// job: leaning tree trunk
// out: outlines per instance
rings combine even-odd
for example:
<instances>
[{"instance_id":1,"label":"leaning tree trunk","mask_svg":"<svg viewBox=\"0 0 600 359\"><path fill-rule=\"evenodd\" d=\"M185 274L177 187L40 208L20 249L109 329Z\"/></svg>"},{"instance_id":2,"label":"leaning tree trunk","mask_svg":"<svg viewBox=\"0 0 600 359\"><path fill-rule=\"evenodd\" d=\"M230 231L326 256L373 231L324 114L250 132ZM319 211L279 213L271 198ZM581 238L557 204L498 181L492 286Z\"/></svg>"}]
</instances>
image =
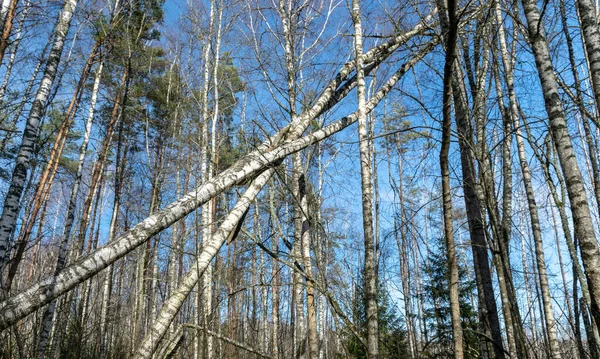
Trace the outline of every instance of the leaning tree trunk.
<instances>
[{"instance_id":1,"label":"leaning tree trunk","mask_svg":"<svg viewBox=\"0 0 600 359\"><path fill-rule=\"evenodd\" d=\"M5 198L2 213L0 217L0 273L7 262L11 252L9 239L13 232L21 206L20 201L34 149L37 140L40 123L52 85L56 76L65 42L70 26L71 20L77 4L77 0L66 0L55 33L54 41L46 62L46 66L43 77L28 117L18 154L15 167L12 175L8 192Z\"/></svg>"},{"instance_id":2,"label":"leaning tree trunk","mask_svg":"<svg viewBox=\"0 0 600 359\"><path fill-rule=\"evenodd\" d=\"M261 189L268 181L274 173L274 169L269 169L254 180L242 197L223 222L218 230L211 236L210 241L205 242L196 262L192 265L190 270L182 280L180 284L170 297L165 301L157 317L144 340L135 354L135 358L151 358L153 354L156 350L160 341L167 331L175 316L178 312L191 291L197 283L199 278L207 268L216 254L222 246L228 239L233 240L239 231L246 213Z\"/></svg>"},{"instance_id":3,"label":"leaning tree trunk","mask_svg":"<svg viewBox=\"0 0 600 359\"><path fill-rule=\"evenodd\" d=\"M154 353L161 339L167 331L170 324L202 273L228 237L235 239L235 232L231 234L234 227L239 226L238 222L247 208L244 201L251 203L272 174L273 168L269 168L257 177L233 210L213 236L210 245L206 246L199 255L199 259L182 281L175 293L165 302L149 333L144 340L137 352L137 356L142 358L149 357ZM414 57L397 71L364 106L368 114L391 89L408 69L421 59L433 46L427 46L426 50ZM321 138L320 133L335 133L348 126L337 123L328 126L306 137L290 142L287 146L294 146L296 152L316 142L307 141L306 145L300 146L296 144L308 138ZM162 219L164 226L168 226L173 217L178 217L180 213L169 213L176 210L182 211L182 199L154 216ZM184 198L191 196L196 199L202 194L201 189L208 185L213 186L216 178L223 176L222 174ZM262 166L254 172L240 170L247 174L235 182L238 183L251 176L266 166ZM350 123L354 123L357 119L357 112L345 118ZM268 155L274 151L260 155L259 158L268 160ZM285 156L281 156L276 160L269 161L268 163L280 162ZM200 196L200 200L208 201ZM224 174L231 172L226 170ZM230 173L229 178L234 177ZM135 228L130 231L135 232ZM24 294L23 298L28 298ZM15 298L11 302L19 299Z\"/></svg>"},{"instance_id":4,"label":"leaning tree trunk","mask_svg":"<svg viewBox=\"0 0 600 359\"><path fill-rule=\"evenodd\" d=\"M41 54L29 80L26 88L21 96L21 100L9 124L4 124L4 118L0 124L9 129L15 129L17 123L26 104L27 103L32 90L36 82L36 80L44 62L44 57L50 46L53 42L53 38L52 34L54 31L49 34L46 44L44 48L41 52ZM11 134L9 131L4 138L0 142L0 152L3 152L9 143L11 139ZM58 26L58 22L55 27Z\"/></svg>"},{"instance_id":5,"label":"leaning tree trunk","mask_svg":"<svg viewBox=\"0 0 600 359\"><path fill-rule=\"evenodd\" d=\"M58 167L67 138L84 91L87 80L95 57L98 44L96 43L93 47L84 66L74 93L69 104L67 111L59 129L49 155L49 158L45 168L40 177L33 199L32 207L27 216L20 234L19 238L15 244L16 252L11 262L8 275L7 286L9 291L13 279L28 243L39 212L48 199L54 178L58 170Z\"/></svg>"},{"instance_id":6,"label":"leaning tree trunk","mask_svg":"<svg viewBox=\"0 0 600 359\"><path fill-rule=\"evenodd\" d=\"M287 156L322 140L338 132L356 122L357 118L356 112L306 136L300 137L312 119L337 102L328 100L338 96L341 89L344 94L353 87L354 81L335 90L341 82L347 77L353 66L348 62L335 79L331 82L312 108L307 110L291 124L273 136L266 142L236 162L232 166L215 177L139 223L111 243L96 250L60 272L56 277L47 278L33 285L26 290L7 299L0 303L0 330L8 327L58 296L70 290L78 284L94 275L144 243L151 237L168 227L206 202L210 199L234 185L245 182L266 169L281 162ZM365 108L368 113L385 97L401 77L436 46L435 40L426 45L398 69L367 102ZM372 59L373 53L370 51L364 55Z\"/></svg>"}]
</instances>

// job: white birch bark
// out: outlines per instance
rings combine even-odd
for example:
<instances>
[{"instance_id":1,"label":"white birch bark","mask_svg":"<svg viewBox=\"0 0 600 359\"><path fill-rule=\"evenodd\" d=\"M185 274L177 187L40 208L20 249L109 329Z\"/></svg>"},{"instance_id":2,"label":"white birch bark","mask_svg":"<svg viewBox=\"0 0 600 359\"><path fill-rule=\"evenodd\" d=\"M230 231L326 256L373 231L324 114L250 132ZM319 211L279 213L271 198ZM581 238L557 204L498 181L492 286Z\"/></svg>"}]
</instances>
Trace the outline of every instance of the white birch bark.
<instances>
[{"instance_id":1,"label":"white birch bark","mask_svg":"<svg viewBox=\"0 0 600 359\"><path fill-rule=\"evenodd\" d=\"M167 228L218 194L237 184L247 180L279 162L289 155L320 141L338 132L356 122L358 113L353 113L323 128L303 137L294 134L304 132L300 127L306 128L312 116L319 114L325 108L329 108L328 102L334 94L338 81L334 80L312 108L299 117L297 126L284 128L289 130L285 143L280 144L286 132L280 132L270 139L271 148L267 142L254 151L239 160L229 168L171 204L153 214L110 243L98 249L69 266L55 276L42 280L23 291L5 300L0 303L0 330L7 327L94 275L145 242L152 236ZM393 87L404 74L436 46L435 39L400 67L365 104L366 113L370 112ZM347 75L352 66L347 64L342 71ZM344 75L338 75L338 79L343 79Z\"/></svg>"},{"instance_id":2,"label":"white birch bark","mask_svg":"<svg viewBox=\"0 0 600 359\"><path fill-rule=\"evenodd\" d=\"M272 310L271 308L272 324L272 336L271 343L273 355L274 358L279 359L279 296L280 292L279 285L279 279L280 279L278 262L276 260L272 260L272 297L271 302ZM275 195L273 185L273 180L269 186L269 202L271 214L271 218L273 230L275 230L277 219L277 213L275 207ZM272 245L273 251L278 252L280 237L275 235L272 240Z\"/></svg>"},{"instance_id":3,"label":"white birch bark","mask_svg":"<svg viewBox=\"0 0 600 359\"><path fill-rule=\"evenodd\" d=\"M3 27L4 25L4 24L11 0L2 0L2 3L0 9L0 25L1 23Z\"/></svg>"},{"instance_id":4,"label":"white birch bark","mask_svg":"<svg viewBox=\"0 0 600 359\"><path fill-rule=\"evenodd\" d=\"M191 268L172 295L165 302L162 307L158 316L148 334L138 349L134 357L137 358L151 358L160 341L167 331L173 319L190 293L194 286L198 283L198 279L209 266L212 260L222 246L236 228L251 204L254 200L262 188L268 181L274 173L274 169L269 169L256 178L246 191L209 241L205 242L196 262Z\"/></svg>"},{"instance_id":5,"label":"white birch bark","mask_svg":"<svg viewBox=\"0 0 600 359\"><path fill-rule=\"evenodd\" d=\"M576 0L577 11L581 27L581 32L583 40L585 53L587 58L591 83L594 96L597 114L600 114L600 29L598 23L597 12L591 0ZM598 126L599 121L592 117Z\"/></svg>"},{"instance_id":6,"label":"white birch bark","mask_svg":"<svg viewBox=\"0 0 600 359\"><path fill-rule=\"evenodd\" d=\"M13 66L16 58L16 54L18 50L21 41L24 22L26 18L28 12L30 8L30 1L28 0L25 4L21 16L19 20L16 34L12 44L12 48L8 63L7 64L3 82L0 88L0 103L3 101L9 81Z\"/></svg>"},{"instance_id":7,"label":"white birch bark","mask_svg":"<svg viewBox=\"0 0 600 359\"><path fill-rule=\"evenodd\" d=\"M78 166L77 168L74 182L72 186L63 233L62 239L60 243L58 255L56 261L54 273L55 275L64 268L66 262L68 242L71 237L73 224L75 220L76 202L82 177L93 120L95 107L103 68L103 62L101 61L96 71L92 92L91 100L83 138L79 152ZM42 322L42 328L38 344L38 354L43 358L49 334L52 325L52 319L56 304L56 300L53 300L45 311Z\"/></svg>"},{"instance_id":8,"label":"white birch bark","mask_svg":"<svg viewBox=\"0 0 600 359\"><path fill-rule=\"evenodd\" d=\"M4 201L2 213L0 217L0 273L10 257L11 246L9 239L13 233L18 215L21 207L20 202L30 164L30 160L37 140L40 123L49 94L56 75L73 14L77 5L77 0L66 0L62 10L51 50L46 61L46 67L26 124L11 180L9 189Z\"/></svg>"},{"instance_id":9,"label":"white birch bark","mask_svg":"<svg viewBox=\"0 0 600 359\"><path fill-rule=\"evenodd\" d=\"M373 221L373 195L371 167L372 165L367 130L366 91L363 56L363 36L360 6L360 0L353 0L351 12L354 29L354 49L356 65L358 111L357 111L359 147L361 170L362 206L363 222L364 250L364 283L366 303L367 329L367 354L369 358L375 359L379 358L378 302L377 304L378 279L376 262L375 243Z\"/></svg>"},{"instance_id":10,"label":"white birch bark","mask_svg":"<svg viewBox=\"0 0 600 359\"><path fill-rule=\"evenodd\" d=\"M575 230L575 235L580 241L580 250L592 301L592 311L597 323L600 323L599 303L600 297L600 253L584 185L582 173L581 173L568 129L562 102L559 95L557 81L550 55L544 28L536 2L532 0L522 0L523 7L527 19L529 36L544 97L546 111L548 115L551 135L554 141L560 164L565 179Z\"/></svg>"},{"instance_id":11,"label":"white birch bark","mask_svg":"<svg viewBox=\"0 0 600 359\"><path fill-rule=\"evenodd\" d=\"M204 65L203 74L202 103L202 130L200 142L202 146L201 162L202 182L206 183L211 177L208 163L209 159L209 155L208 151L210 147L209 138L209 101L210 77L210 54L212 46L212 41L211 37L214 25L215 3L211 0L210 5L208 31L205 40L203 56ZM201 216L202 222L202 242L210 240L211 210L211 201L209 201L202 206ZM194 359L200 358L200 336L194 337ZM199 318L201 298L202 291L198 290L195 303L197 303L196 314L196 320L199 325ZM203 279L203 283L206 293L207 280L204 279L209 273L206 273ZM204 314L203 320L206 327L206 314Z\"/></svg>"},{"instance_id":12,"label":"white birch bark","mask_svg":"<svg viewBox=\"0 0 600 359\"><path fill-rule=\"evenodd\" d=\"M217 21L214 48L214 58L212 67L213 85L213 98L214 104L210 135L210 148L207 137L205 152L210 152L210 159L204 173L206 179L209 180L213 177L217 156L217 124L219 117L219 87L218 80L219 62L222 28L222 13L223 15L222 3L211 2L211 16L210 23ZM213 271L212 264L209 264L203 276L204 299L203 306L204 323L205 327L212 327L212 289ZM216 196L205 204L202 209L203 229L203 242L210 243L214 225L214 210L216 207ZM206 359L212 359L213 355L213 337L205 333L206 353ZM215 11L212 9L216 8L217 18L213 20ZM205 128L208 127L208 116L206 118ZM207 82L204 89L208 89ZM208 93L205 98L208 99Z\"/></svg>"}]
</instances>

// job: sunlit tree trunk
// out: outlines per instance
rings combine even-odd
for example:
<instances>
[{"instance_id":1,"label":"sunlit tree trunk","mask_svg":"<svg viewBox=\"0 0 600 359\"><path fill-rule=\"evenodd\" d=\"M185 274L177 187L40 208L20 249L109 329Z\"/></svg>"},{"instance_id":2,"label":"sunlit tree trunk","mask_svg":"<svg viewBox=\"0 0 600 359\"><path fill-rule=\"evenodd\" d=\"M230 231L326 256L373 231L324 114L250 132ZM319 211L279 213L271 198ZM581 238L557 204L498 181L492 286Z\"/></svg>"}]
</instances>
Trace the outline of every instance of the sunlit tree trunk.
<instances>
[{"instance_id":1,"label":"sunlit tree trunk","mask_svg":"<svg viewBox=\"0 0 600 359\"><path fill-rule=\"evenodd\" d=\"M19 21L16 34L12 44L11 53L9 59L9 61L6 66L6 71L4 75L4 79L2 84L0 87L0 104L4 99L9 82L12 70L16 59L16 55L18 51L21 42L23 31L24 23L28 13L31 7L30 0L27 0L22 11ZM4 147L0 147L0 151L2 151Z\"/></svg>"},{"instance_id":2,"label":"sunlit tree trunk","mask_svg":"<svg viewBox=\"0 0 600 359\"><path fill-rule=\"evenodd\" d=\"M10 0L10 3L6 12L6 16L2 16L3 28L2 34L0 36L0 63L2 63L6 49L9 44L9 39L11 32L16 12L18 0Z\"/></svg>"},{"instance_id":3,"label":"sunlit tree trunk","mask_svg":"<svg viewBox=\"0 0 600 359\"><path fill-rule=\"evenodd\" d=\"M575 235L581 243L581 254L592 301L592 312L597 324L600 323L599 301L600 295L600 252L598 246L582 176L570 137L562 104L558 91L556 76L554 72L544 28L537 5L534 0L523 0L523 6L528 25L529 39L534 55L546 107L549 118L550 131L555 144L561 168L565 178L566 188L568 193L575 230Z\"/></svg>"},{"instance_id":4,"label":"sunlit tree trunk","mask_svg":"<svg viewBox=\"0 0 600 359\"><path fill-rule=\"evenodd\" d=\"M210 264L215 255L224 243L229 239L234 240L246 214L250 206L263 186L268 182L274 171L273 169L269 169L261 174L249 187L226 218L222 223L220 228L214 233L209 242L204 243L202 252L173 294L166 300L161 309L148 334L136 352L135 358L151 358L160 341L167 331L171 323L193 288L198 283L198 279Z\"/></svg>"},{"instance_id":5,"label":"sunlit tree trunk","mask_svg":"<svg viewBox=\"0 0 600 359\"><path fill-rule=\"evenodd\" d=\"M73 226L75 219L76 203L82 178L83 172L93 120L95 107L103 68L103 62L100 62L96 70L94 82L92 90L92 95L85 128L84 136L79 151L79 156L77 170L72 188L68 206L65 224L54 271L54 275L65 267L67 256L67 249ZM52 323L52 318L56 305L56 299L50 303L44 314L43 321L38 347L38 352L42 357L45 350L46 344Z\"/></svg>"},{"instance_id":6,"label":"sunlit tree trunk","mask_svg":"<svg viewBox=\"0 0 600 359\"><path fill-rule=\"evenodd\" d=\"M9 239L13 232L21 206L20 201L34 149L38 136L40 122L53 83L55 79L73 14L77 5L77 0L66 0L60 16L60 20L56 29L52 48L47 59L43 77L28 117L10 183L9 189L4 201L3 209L0 218L0 273L8 261L11 251Z\"/></svg>"},{"instance_id":7,"label":"sunlit tree trunk","mask_svg":"<svg viewBox=\"0 0 600 359\"><path fill-rule=\"evenodd\" d=\"M353 87L354 79L340 87L341 82L348 76L353 66L348 62L321 94L310 109L305 110L294 122L236 162L229 168L161 210L137 224L117 239L67 267L54 278L41 280L24 291L7 299L0 303L0 328L5 328L61 294L65 293L86 279L97 273L145 242L151 237L174 223L226 189L250 179L275 164L279 164L286 157L320 141L338 132L356 122L358 116L355 112L306 136L301 135L314 118L335 104L338 100L329 100L340 94L336 89L345 95L347 90ZM436 41L424 45L422 49L400 66L368 101L365 106L367 112L372 111L404 75L410 69L432 50ZM422 22L414 29L395 38L393 47L411 37L414 32L419 33L425 27ZM373 59L374 52L371 50L365 54L367 59Z\"/></svg>"},{"instance_id":8,"label":"sunlit tree trunk","mask_svg":"<svg viewBox=\"0 0 600 359\"><path fill-rule=\"evenodd\" d=\"M370 359L379 359L378 305L377 301L378 283L373 222L373 195L371 166L372 166L367 129L366 94L366 87L364 73L362 16L360 8L360 0L353 0L351 12L354 28L354 51L356 64L358 115L358 131L361 173L362 206L364 246L364 272L363 276L364 284L367 324L367 354Z\"/></svg>"},{"instance_id":9,"label":"sunlit tree trunk","mask_svg":"<svg viewBox=\"0 0 600 359\"><path fill-rule=\"evenodd\" d=\"M66 143L67 137L74 120L75 115L82 97L85 86L96 54L97 44L95 44L90 53L82 71L80 78L62 123L59 129L51 151L49 155L49 159L42 174L39 179L33 201L32 207L27 216L27 219L16 244L16 252L10 266L7 281L7 287L9 289L28 243L39 212L48 199L54 178L57 172L59 161L61 157Z\"/></svg>"},{"instance_id":10,"label":"sunlit tree trunk","mask_svg":"<svg viewBox=\"0 0 600 359\"><path fill-rule=\"evenodd\" d=\"M458 26L456 15L456 2L449 0L446 7L441 9L442 12L447 11L447 25L445 32L446 50L443 80L443 108L442 141L439 158L442 178L443 224L443 230L445 242L447 262L449 273L450 311L452 327L452 335L454 350L454 358L459 359L464 358L463 339L460 312L458 266L454 240L452 204L452 196L450 182L450 174L448 156L450 144L452 120L451 109L451 99L453 70L456 59L456 50Z\"/></svg>"}]
</instances>

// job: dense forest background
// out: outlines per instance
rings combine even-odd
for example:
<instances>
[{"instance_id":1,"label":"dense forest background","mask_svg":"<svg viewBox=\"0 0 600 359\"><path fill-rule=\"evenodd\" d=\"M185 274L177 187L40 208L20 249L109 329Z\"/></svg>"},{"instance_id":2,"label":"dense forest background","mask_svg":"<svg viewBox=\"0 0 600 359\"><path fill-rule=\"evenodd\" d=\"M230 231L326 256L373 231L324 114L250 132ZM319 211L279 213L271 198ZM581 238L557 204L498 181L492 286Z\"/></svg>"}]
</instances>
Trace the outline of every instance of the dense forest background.
<instances>
[{"instance_id":1,"label":"dense forest background","mask_svg":"<svg viewBox=\"0 0 600 359\"><path fill-rule=\"evenodd\" d=\"M13 358L369 358L600 358L600 8L590 0L455 1L219 0L2 0L0 13L0 357Z\"/></svg>"}]
</instances>

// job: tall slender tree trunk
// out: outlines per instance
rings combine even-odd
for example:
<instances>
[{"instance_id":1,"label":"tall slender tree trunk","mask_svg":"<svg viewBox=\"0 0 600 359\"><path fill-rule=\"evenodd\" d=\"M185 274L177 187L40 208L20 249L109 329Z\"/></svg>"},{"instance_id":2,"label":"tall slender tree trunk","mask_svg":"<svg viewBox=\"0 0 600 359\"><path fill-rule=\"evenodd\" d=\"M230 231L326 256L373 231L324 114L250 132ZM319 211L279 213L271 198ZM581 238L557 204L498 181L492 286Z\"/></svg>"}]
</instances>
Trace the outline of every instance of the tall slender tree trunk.
<instances>
[{"instance_id":1,"label":"tall slender tree trunk","mask_svg":"<svg viewBox=\"0 0 600 359\"><path fill-rule=\"evenodd\" d=\"M353 0L351 12L354 29L354 49L356 65L358 114L358 131L361 174L362 206L364 246L364 283L367 325L367 355L369 359L379 359L378 305L377 301L378 283L373 222L373 203L371 166L372 166L367 129L366 96L366 88L363 65L363 35L360 5L360 0Z\"/></svg>"},{"instance_id":2,"label":"tall slender tree trunk","mask_svg":"<svg viewBox=\"0 0 600 359\"><path fill-rule=\"evenodd\" d=\"M302 159L300 153L295 153L292 157L293 204L294 212L294 228L293 257L293 262L300 266L303 261L302 240L303 210L300 199L305 188L303 188L304 174L302 166ZM304 310L304 279L298 271L294 271L292 275L293 281L293 292L294 318L293 332L294 336L293 341L293 353L294 359L301 358L305 352L306 347L305 345L307 340L306 321Z\"/></svg>"},{"instance_id":3,"label":"tall slender tree trunk","mask_svg":"<svg viewBox=\"0 0 600 359\"><path fill-rule=\"evenodd\" d=\"M279 293L280 295L279 284L280 278L278 262L274 258L271 264L272 268L272 295L271 304L272 328L271 345L274 359L279 359L279 333L280 327L279 325L280 321L279 319L280 313L279 309L280 305ZM275 206L274 182L272 180L269 189L269 202L271 214L271 224L273 232L277 232L276 230L277 212ZM272 241L272 250L277 254L279 250L279 242L280 240L279 235L274 235Z\"/></svg>"},{"instance_id":4,"label":"tall slender tree trunk","mask_svg":"<svg viewBox=\"0 0 600 359\"><path fill-rule=\"evenodd\" d=\"M118 225L118 221L121 203L121 195L126 167L129 142L129 138L123 138L123 133L124 119L121 119L119 129L117 145L117 150L115 162L115 178L113 206L107 242L111 243L116 236ZM109 326L109 309L113 288L114 271L115 267L111 264L106 270L103 285L100 319L101 340L100 351L100 357L105 358L109 351L112 339L111 334L112 332ZM121 118L124 114L124 108L126 104L126 95L123 99L123 107L119 115Z\"/></svg>"},{"instance_id":5,"label":"tall slender tree trunk","mask_svg":"<svg viewBox=\"0 0 600 359\"><path fill-rule=\"evenodd\" d=\"M91 100L82 143L80 147L78 165L74 182L72 186L62 238L60 244L55 266L54 275L64 268L66 261L68 244L71 237L72 228L75 220L76 201L77 199L79 186L82 179L83 169L85 161L91 130L99 86L103 68L103 62L100 62L96 71ZM56 305L56 300L53 300L45 311L42 322L42 329L38 344L38 354L43 357L48 337L52 323L52 318Z\"/></svg>"},{"instance_id":6,"label":"tall slender tree trunk","mask_svg":"<svg viewBox=\"0 0 600 359\"><path fill-rule=\"evenodd\" d=\"M46 62L46 68L26 124L13 173L11 178L9 190L5 198L2 213L0 217L0 274L9 259L11 250L9 240L14 231L16 222L21 206L20 201L34 149L37 140L40 123L52 85L55 79L73 14L77 5L77 0L66 0L55 33L54 41Z\"/></svg>"},{"instance_id":7,"label":"tall slender tree trunk","mask_svg":"<svg viewBox=\"0 0 600 359\"><path fill-rule=\"evenodd\" d=\"M207 182L211 177L209 162L209 152L210 148L209 131L210 122L209 117L209 108L210 70L210 54L212 46L212 37L214 28L215 16L215 1L211 1L209 18L208 31L205 41L203 56L204 65L203 74L202 105L201 112L202 121L201 144L203 147L201 158L201 173L203 183ZM201 214L202 224L202 243L209 243L210 239L212 222L212 199L202 206ZM212 279L210 269L203 274L204 301L205 305L203 315L203 326L207 325L206 309L210 304L210 288ZM200 358L200 340L203 338L206 350L212 338L205 332L196 331L196 335L194 345L194 359ZM196 302L198 306L196 309L197 321L199 323L200 303L202 303L200 285L197 292ZM198 337L198 334L202 334L202 338ZM197 246L201 244L197 243Z\"/></svg>"},{"instance_id":8,"label":"tall slender tree trunk","mask_svg":"<svg viewBox=\"0 0 600 359\"><path fill-rule=\"evenodd\" d=\"M511 132L504 135L512 139L512 132L518 122L518 104L514 88L513 62L508 49L501 11L500 2L496 0L495 5L496 25L498 26L500 49L500 56L502 64L504 68L504 78L507 88L509 104L505 111L506 115L505 133L507 129ZM516 342L516 356L526 355L524 332L520 314L517 306L509 302L511 308L511 313L506 313L504 317L513 316L511 321ZM509 266L507 254L508 246L508 241L506 240L501 244L501 253L505 254L502 259L503 264L499 268L500 271L504 267L507 284L506 288L512 296L516 295ZM505 236L509 236L508 228L504 228ZM510 220L510 217L506 217L506 212L502 219ZM505 181L510 180L505 177ZM504 226L509 225L506 222ZM505 183L505 190L507 188Z\"/></svg>"},{"instance_id":9,"label":"tall slender tree trunk","mask_svg":"<svg viewBox=\"0 0 600 359\"><path fill-rule=\"evenodd\" d=\"M3 30L0 36L0 64L2 63L6 49L9 44L9 39L11 32L14 19L16 12L18 0L11 0L9 5L8 10L4 19Z\"/></svg>"},{"instance_id":10,"label":"tall slender tree trunk","mask_svg":"<svg viewBox=\"0 0 600 359\"><path fill-rule=\"evenodd\" d=\"M77 242L74 248L74 258L78 258L83 252L86 235L95 195L103 173L115 129L120 119L120 110L124 93L127 89L129 80L128 70L125 70L121 79L121 84L114 99L114 103L101 147L91 175L88 195L84 201L81 218L79 225Z\"/></svg>"},{"instance_id":11,"label":"tall slender tree trunk","mask_svg":"<svg viewBox=\"0 0 600 359\"><path fill-rule=\"evenodd\" d=\"M502 339L498 314L488 256L484 216L484 210L476 188L476 174L473 156L472 129L467 115L468 111L466 101L466 91L463 84L457 80L462 78L460 67L455 62L454 69L455 75L452 79L452 95L457 125L462 172L464 197L472 249L479 300L481 320L491 333L490 337L493 342L494 352L497 359L504 358L504 351L502 347ZM437 5L440 10L440 20L443 31L448 32L449 22L444 1L436 1Z\"/></svg>"},{"instance_id":12,"label":"tall slender tree trunk","mask_svg":"<svg viewBox=\"0 0 600 359\"><path fill-rule=\"evenodd\" d=\"M535 255L539 278L540 287L544 311L545 325L550 347L551 358L561 358L561 353L557 337L555 320L551 302L550 291L546 269L545 259L541 229L536 200L531 177L531 172L527 160L524 143L521 134L518 118L515 118L514 126L516 135L519 160L520 161L524 185L527 199L532 231L535 247Z\"/></svg>"},{"instance_id":13,"label":"tall slender tree trunk","mask_svg":"<svg viewBox=\"0 0 600 359\"><path fill-rule=\"evenodd\" d=\"M600 29L598 23L598 15L595 6L591 0L575 0L581 27L581 33L585 52L589 67L589 71L596 107L596 113L600 115ZM599 126L600 122L596 121Z\"/></svg>"},{"instance_id":14,"label":"tall slender tree trunk","mask_svg":"<svg viewBox=\"0 0 600 359\"><path fill-rule=\"evenodd\" d=\"M85 88L89 73L95 57L98 44L95 44L91 51L82 71L80 78L62 123L57 134L56 138L49 156L49 159L45 168L39 179L34 196L32 207L27 216L24 227L16 244L17 249L10 265L7 282L7 288L9 289L28 243L39 212L49 197L53 181L58 169L59 161L66 143L67 137L74 120L75 115Z\"/></svg>"},{"instance_id":15,"label":"tall slender tree trunk","mask_svg":"<svg viewBox=\"0 0 600 359\"><path fill-rule=\"evenodd\" d=\"M564 204L566 203L564 183L562 175L558 171L556 177L559 182L562 196L559 196L556 186L553 181L553 177L550 172L550 153L546 154L545 156L538 151L535 146L532 146L534 152L540 163L553 200L557 208L561 222L562 230L569 254L571 259L574 272L574 279L579 281L582 291L582 309L589 309L591 305L591 297L584 273L579 260L576 247L569 224L569 219ZM591 353L599 353L596 347L596 343L600 342L597 327L595 325L585 327L588 338L588 343ZM531 138L528 126L525 127L527 131L528 138ZM548 144L549 150L549 153L551 144Z\"/></svg>"},{"instance_id":16,"label":"tall slender tree trunk","mask_svg":"<svg viewBox=\"0 0 600 359\"><path fill-rule=\"evenodd\" d=\"M452 72L456 58L456 49L458 30L458 24L456 16L456 1L448 0L447 8L439 10L448 12L448 19L445 37L446 41L446 53L443 80L443 109L442 142L440 152L440 167L442 178L443 220L443 228L445 241L447 262L449 270L450 311L452 327L452 336L454 348L454 358L459 359L464 358L463 343L463 335L460 315L458 266L454 239L452 211L452 199L448 156L450 145L452 117L451 112Z\"/></svg>"},{"instance_id":17,"label":"tall slender tree trunk","mask_svg":"<svg viewBox=\"0 0 600 359\"><path fill-rule=\"evenodd\" d=\"M2 124L10 129L15 129L16 125L27 102L32 91L41 68L44 63L44 59L47 51L50 46L53 42L53 38L52 34L56 31L52 31L49 35L45 46L41 53L40 57L36 65L28 82L27 87L23 93L22 98L15 112L9 125ZM11 139L11 134L9 131L0 143L0 151L4 151L6 147L9 143ZM54 30L57 28L60 18L59 19L54 28Z\"/></svg>"},{"instance_id":18,"label":"tall slender tree trunk","mask_svg":"<svg viewBox=\"0 0 600 359\"><path fill-rule=\"evenodd\" d=\"M503 125L503 133L504 137L503 142L502 158L503 164L502 168L503 181L502 228L502 235L499 239L504 243L497 243L499 251L507 248L511 237L512 211L512 160L511 156L512 138L512 120L505 108L501 80L497 66L494 66L494 77L499 104L502 109ZM506 334L509 352L509 356L517 355L518 351L515 336L515 327L512 316L510 301L508 297L508 289L500 253L493 255L493 261L498 269L497 273L502 304L502 309L504 317ZM499 31L500 35L503 32Z\"/></svg>"},{"instance_id":19,"label":"tall slender tree trunk","mask_svg":"<svg viewBox=\"0 0 600 359\"><path fill-rule=\"evenodd\" d=\"M573 79L573 85L575 89L576 100L585 133L585 141L587 145L592 178L593 188L597 206L600 210L600 174L598 153L598 149L592 135L589 121L595 121L595 119L587 116L588 111L586 110L575 55L572 38L569 32L564 0L559 1L559 8L561 23L567 46ZM597 91L600 87L596 87L600 78L600 58L597 52L600 51L600 35L598 31L596 22L590 23L590 16L592 15L587 13L579 17L583 28L584 42L584 47L588 54L587 58L590 63L590 69L594 93L598 93ZM579 13L584 9L590 6L589 0L577 1ZM599 114L598 109L600 105L598 101L600 97L596 95L596 113ZM595 124L598 126L597 119Z\"/></svg>"},{"instance_id":20,"label":"tall slender tree trunk","mask_svg":"<svg viewBox=\"0 0 600 359\"><path fill-rule=\"evenodd\" d=\"M318 263L317 267L323 278L327 278L328 270L328 257L327 238L323 235L321 229L316 227L315 237L318 248L315 252L320 254L317 257ZM325 295L321 294L318 298L319 328L319 334L318 339L320 344L319 347L319 359L325 359L327 343L325 325L326 327ZM320 224L323 223L322 214L323 182L323 178L324 172L322 154L323 156L323 147L320 142L317 149L318 153L318 184L316 196L316 213L317 219L316 223Z\"/></svg>"},{"instance_id":21,"label":"tall slender tree trunk","mask_svg":"<svg viewBox=\"0 0 600 359\"><path fill-rule=\"evenodd\" d=\"M401 139L397 138L396 140L398 160L398 192L400 209L399 214L400 221L397 224L397 215L394 215L394 229L399 255L401 277L401 281L406 322L407 338L409 349L410 359L415 358L416 353L415 346L414 332L411 320L411 296L409 283L408 279L409 273L408 257L407 253L409 248L407 244L408 240L406 230L408 225L406 215L404 193L403 180L402 151L400 143Z\"/></svg>"},{"instance_id":22,"label":"tall slender tree trunk","mask_svg":"<svg viewBox=\"0 0 600 359\"><path fill-rule=\"evenodd\" d=\"M30 8L31 8L30 1L31 0L27 0L25 4L22 12L19 21L16 34L12 44L11 53L7 64L3 82L0 88L0 103L2 103L4 99L9 82L13 67L22 37L24 23ZM3 147L0 147L0 151L2 151Z\"/></svg>"},{"instance_id":23,"label":"tall slender tree trunk","mask_svg":"<svg viewBox=\"0 0 600 359\"><path fill-rule=\"evenodd\" d=\"M305 272L312 276L313 274L310 252L311 234L310 215L307 194L307 179L303 170L299 175L298 181L299 197L296 199L300 202L301 218L300 232L301 244L301 257ZM317 333L317 318L314 283L307 280L306 285L307 319L308 349L310 359L318 359L319 345ZM300 163L293 167L302 169L302 164ZM301 156L296 156L299 161Z\"/></svg>"},{"instance_id":24,"label":"tall slender tree trunk","mask_svg":"<svg viewBox=\"0 0 600 359\"><path fill-rule=\"evenodd\" d=\"M592 301L591 311L598 325L600 322L599 302L600 298L600 253L583 182L583 177L578 164L568 129L561 99L559 95L556 77L550 55L544 27L540 17L540 13L535 0L522 0L524 10L528 25L529 39L533 51L544 98L546 109L549 119L550 129L556 148L562 171L564 175L575 229L575 235L581 243L580 249Z\"/></svg>"},{"instance_id":25,"label":"tall slender tree trunk","mask_svg":"<svg viewBox=\"0 0 600 359\"><path fill-rule=\"evenodd\" d=\"M500 21L496 21L499 25L502 62L505 68L505 76L509 93L509 107L508 111L510 115L516 136L518 154L528 205L535 246L535 253L544 308L546 329L549 340L551 356L558 359L561 355L556 332L556 325L552 308L544 254L542 236L537 205L531 177L531 171L528 163L523 139L521 135L520 125L518 116L516 96L514 90L514 83L512 73L512 66L510 62L504 35L503 27ZM497 2L496 7L496 14L497 20L501 19L499 5Z\"/></svg>"}]
</instances>

